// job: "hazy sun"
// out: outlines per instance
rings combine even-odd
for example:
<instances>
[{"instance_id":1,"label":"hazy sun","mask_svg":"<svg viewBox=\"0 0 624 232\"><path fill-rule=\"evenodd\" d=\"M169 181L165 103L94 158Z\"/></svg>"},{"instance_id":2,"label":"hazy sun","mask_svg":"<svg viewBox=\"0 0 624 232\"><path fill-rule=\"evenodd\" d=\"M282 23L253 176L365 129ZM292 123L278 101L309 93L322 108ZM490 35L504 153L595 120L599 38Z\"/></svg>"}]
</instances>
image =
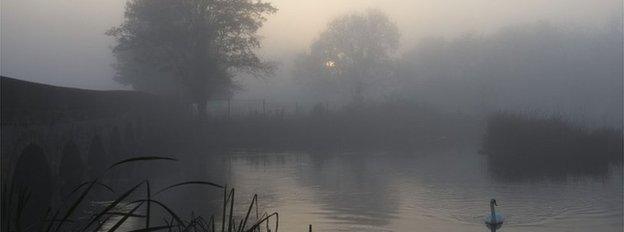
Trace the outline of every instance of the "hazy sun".
<instances>
[{"instance_id":1,"label":"hazy sun","mask_svg":"<svg viewBox=\"0 0 624 232\"><path fill-rule=\"evenodd\" d=\"M329 62L328 60L325 64L326 67L328 68L332 68L336 66L336 63L335 62L330 60Z\"/></svg>"}]
</instances>

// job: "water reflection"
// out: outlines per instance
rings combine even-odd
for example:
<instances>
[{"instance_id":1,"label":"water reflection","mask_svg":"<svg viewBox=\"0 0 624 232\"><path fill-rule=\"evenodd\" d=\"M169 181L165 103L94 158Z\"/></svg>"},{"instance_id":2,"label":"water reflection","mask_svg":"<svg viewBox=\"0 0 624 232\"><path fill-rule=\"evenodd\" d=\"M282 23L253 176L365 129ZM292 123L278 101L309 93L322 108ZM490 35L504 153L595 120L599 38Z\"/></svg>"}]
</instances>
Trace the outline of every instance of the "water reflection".
<instances>
[{"instance_id":1,"label":"water reflection","mask_svg":"<svg viewBox=\"0 0 624 232\"><path fill-rule=\"evenodd\" d=\"M495 196L500 202L500 209L508 218L504 231L612 231L622 228L622 168L616 168L600 178L588 177L521 182L492 179L485 159L470 148L451 150L422 152L418 154L376 153L238 153L227 156L223 160L231 167L229 179L243 196L260 192L261 206L269 211L278 210L283 217L279 226L286 231L305 231L307 224L313 224L318 230L347 231L439 231L443 230L466 231L483 231L482 218L488 210L489 199Z\"/></svg>"},{"instance_id":2,"label":"water reflection","mask_svg":"<svg viewBox=\"0 0 624 232\"><path fill-rule=\"evenodd\" d=\"M219 152L220 155L203 155L191 156L175 166L159 169L161 173L152 183L153 189L159 189L174 183L191 180L207 180L224 183L236 189L235 209L244 214L254 194L259 194L259 207L268 212L278 211L280 215L280 231L306 231L308 223L314 225L315 231L486 231L482 221L489 209L489 198L496 198L500 207L496 209L507 216L503 231L616 231L623 227L623 172L621 167L612 169L604 176L580 176L565 179L549 178L530 181L509 181L492 177L486 158L476 153L473 147L459 147L454 149L399 153L395 152L355 153L333 153L289 152L279 153L257 152ZM221 209L222 192L204 187L187 187L157 196L185 218L197 215L208 217ZM142 226L141 220L130 223Z\"/></svg>"},{"instance_id":3,"label":"water reflection","mask_svg":"<svg viewBox=\"0 0 624 232\"><path fill-rule=\"evenodd\" d=\"M569 162L563 161L552 161L545 162L543 159L527 160L535 158L528 158L512 156L505 154L494 153L485 155L488 168L488 174L494 180L505 182L533 182L545 180L558 181L566 181L569 179L577 179L590 178L598 180L606 177L615 170L621 168L621 162L618 166L619 161L613 161L609 162L605 161L590 162L582 161ZM555 165L552 163L558 163Z\"/></svg>"},{"instance_id":4,"label":"water reflection","mask_svg":"<svg viewBox=\"0 0 624 232\"><path fill-rule=\"evenodd\" d=\"M389 186L390 181L383 176L384 168L376 159L359 159L355 153L337 155L327 154L308 154L310 166L299 170L298 179L303 186L315 186L317 191L316 202L328 210L334 211L335 215L329 215L334 219L349 224L384 226L388 224L390 219L395 218L399 204L396 194Z\"/></svg>"}]
</instances>

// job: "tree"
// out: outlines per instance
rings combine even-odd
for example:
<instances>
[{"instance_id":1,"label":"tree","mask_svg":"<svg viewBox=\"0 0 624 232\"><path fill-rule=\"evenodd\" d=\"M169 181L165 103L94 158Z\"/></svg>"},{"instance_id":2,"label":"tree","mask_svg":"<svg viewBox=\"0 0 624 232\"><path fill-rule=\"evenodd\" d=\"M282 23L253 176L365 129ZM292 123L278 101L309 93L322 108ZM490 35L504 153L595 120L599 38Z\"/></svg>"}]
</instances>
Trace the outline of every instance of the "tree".
<instances>
[{"instance_id":1,"label":"tree","mask_svg":"<svg viewBox=\"0 0 624 232\"><path fill-rule=\"evenodd\" d=\"M266 20L266 14L274 13L277 9L268 3L248 0L131 0L126 4L125 18L122 24L109 30L107 34L115 38L117 45L112 49L117 61L115 65L117 72L115 79L121 83L131 85L136 89L160 93L174 93L186 96L194 103L198 105L200 115L205 115L207 100L219 94L229 95L235 86L232 78L236 72L246 72L256 76L269 75L273 73L273 66L261 60L254 51L261 46L257 32Z\"/></svg>"},{"instance_id":2,"label":"tree","mask_svg":"<svg viewBox=\"0 0 624 232\"><path fill-rule=\"evenodd\" d=\"M391 73L391 58L399 43L399 34L397 26L382 12L377 10L370 10L364 13L349 14L335 19L329 23L328 27L310 47L310 52L302 55L296 60L294 73L304 82L315 88L336 91L346 91L350 96L352 100L358 101L363 98L368 88L387 80Z\"/></svg>"}]
</instances>

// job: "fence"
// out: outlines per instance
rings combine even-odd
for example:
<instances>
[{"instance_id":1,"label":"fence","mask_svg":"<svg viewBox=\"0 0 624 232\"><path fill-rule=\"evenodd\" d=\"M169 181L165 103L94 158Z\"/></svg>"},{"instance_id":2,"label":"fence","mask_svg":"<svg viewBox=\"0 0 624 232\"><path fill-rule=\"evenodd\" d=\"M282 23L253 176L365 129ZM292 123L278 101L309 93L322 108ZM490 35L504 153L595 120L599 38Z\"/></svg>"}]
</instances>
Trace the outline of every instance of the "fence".
<instances>
[{"instance_id":1,"label":"fence","mask_svg":"<svg viewBox=\"0 0 624 232\"><path fill-rule=\"evenodd\" d=\"M310 113L315 106L323 106L325 110L330 110L333 104L326 102L318 102L286 101L271 101L264 99L232 99L230 100L214 100L208 102L207 113L209 117L216 118L234 119L238 118L254 116L279 117L290 117L298 115Z\"/></svg>"}]
</instances>

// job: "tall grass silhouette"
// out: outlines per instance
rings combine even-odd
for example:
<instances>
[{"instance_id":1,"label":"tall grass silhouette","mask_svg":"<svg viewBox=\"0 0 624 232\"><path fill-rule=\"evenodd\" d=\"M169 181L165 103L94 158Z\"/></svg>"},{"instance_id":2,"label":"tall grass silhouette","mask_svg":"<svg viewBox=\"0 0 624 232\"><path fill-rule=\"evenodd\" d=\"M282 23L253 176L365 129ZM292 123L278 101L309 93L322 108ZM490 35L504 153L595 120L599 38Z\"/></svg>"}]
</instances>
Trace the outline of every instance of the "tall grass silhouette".
<instances>
[{"instance_id":1,"label":"tall grass silhouette","mask_svg":"<svg viewBox=\"0 0 624 232\"><path fill-rule=\"evenodd\" d=\"M23 213L29 199L30 190L26 188L17 188L14 183L4 185L2 195L2 231L12 232L33 231L58 232L63 231L83 232L90 231L121 231L122 226L131 218L139 218L144 220L145 224L140 228L132 228L133 232L163 231L178 232L186 231L191 232L244 232L277 231L279 220L278 212L259 214L258 197L254 195L245 215L235 215L234 211L235 195L235 190L226 186L203 180L176 183L155 191L151 189L150 180L144 180L121 192L112 200L99 209L91 212L82 211L78 209L89 203L88 197L95 193L94 188L103 188L110 192L116 193L116 190L100 181L109 171L134 162L148 162L158 160L172 162L178 161L172 157L144 156L122 160L111 165L102 176L76 186L62 201L57 208L48 207L46 214L34 225L24 225L20 224ZM220 225L218 225L217 214L213 214L207 219L201 216L192 216L188 218L182 218L164 202L157 197L162 193L190 185L199 185L223 190L223 206ZM156 223L153 214L155 210L161 210L165 215L162 222ZM272 218L276 219L274 225L270 222ZM144 214L136 213L140 211L144 210ZM251 216L255 208L255 216Z\"/></svg>"}]
</instances>

